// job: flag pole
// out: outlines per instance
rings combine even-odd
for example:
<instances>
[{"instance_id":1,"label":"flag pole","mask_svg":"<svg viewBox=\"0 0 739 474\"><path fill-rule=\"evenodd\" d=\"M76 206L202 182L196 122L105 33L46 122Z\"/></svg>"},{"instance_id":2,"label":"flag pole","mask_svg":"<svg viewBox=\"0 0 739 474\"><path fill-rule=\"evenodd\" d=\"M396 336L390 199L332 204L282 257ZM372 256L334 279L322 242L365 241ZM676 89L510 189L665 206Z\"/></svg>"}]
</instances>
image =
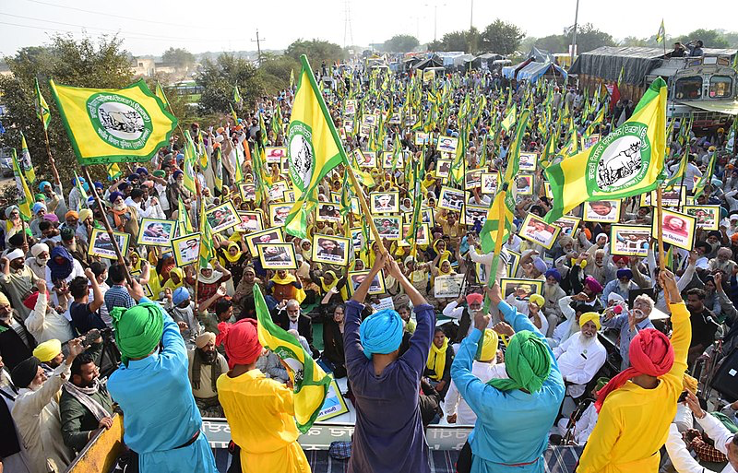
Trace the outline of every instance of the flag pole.
<instances>
[{"instance_id":1,"label":"flag pole","mask_svg":"<svg viewBox=\"0 0 739 474\"><path fill-rule=\"evenodd\" d=\"M382 243L382 240L373 220L362 189L360 188L350 164L346 163L345 165L349 172L347 173L357 194L360 204L361 209L368 218L370 228L376 240L380 244L381 252L387 253L387 250Z\"/></svg>"},{"instance_id":2,"label":"flag pole","mask_svg":"<svg viewBox=\"0 0 739 474\"><path fill-rule=\"evenodd\" d=\"M133 284L133 280L129 272L123 255L114 236L113 231L108 220L105 212L105 208L94 185L89 187L91 188L95 200L103 216L103 224L109 236L119 262L124 268L124 275L128 284L132 286ZM92 181L87 166L81 166L84 175L88 183L92 183Z\"/></svg>"},{"instance_id":3,"label":"flag pole","mask_svg":"<svg viewBox=\"0 0 739 474\"><path fill-rule=\"evenodd\" d=\"M659 266L661 271L665 271L664 247L663 243L662 230L662 190L661 186L658 186L656 191L657 203L657 213L656 217L657 221L657 226L658 246Z\"/></svg>"},{"instance_id":4,"label":"flag pole","mask_svg":"<svg viewBox=\"0 0 739 474\"><path fill-rule=\"evenodd\" d=\"M50 148L50 145L47 128L44 125L45 142L47 153L52 171L57 184L61 187L61 181L59 176L58 171L55 165L55 160L52 155Z\"/></svg>"}]
</instances>

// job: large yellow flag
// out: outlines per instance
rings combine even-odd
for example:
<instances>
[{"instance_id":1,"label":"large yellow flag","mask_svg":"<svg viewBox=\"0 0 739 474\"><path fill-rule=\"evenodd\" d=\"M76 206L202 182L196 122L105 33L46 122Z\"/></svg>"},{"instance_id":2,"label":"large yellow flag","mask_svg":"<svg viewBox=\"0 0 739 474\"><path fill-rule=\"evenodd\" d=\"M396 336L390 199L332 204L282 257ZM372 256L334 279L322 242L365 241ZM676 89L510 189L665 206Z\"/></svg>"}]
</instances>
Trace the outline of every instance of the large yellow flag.
<instances>
[{"instance_id":1,"label":"large yellow flag","mask_svg":"<svg viewBox=\"0 0 739 474\"><path fill-rule=\"evenodd\" d=\"M170 136L177 123L177 119L167 111L160 99L150 91L145 82L141 80L124 89L94 89L57 85L50 79L50 84L52 92L79 163L85 165L115 162L147 162L159 149L168 145Z\"/></svg>"}]
</instances>

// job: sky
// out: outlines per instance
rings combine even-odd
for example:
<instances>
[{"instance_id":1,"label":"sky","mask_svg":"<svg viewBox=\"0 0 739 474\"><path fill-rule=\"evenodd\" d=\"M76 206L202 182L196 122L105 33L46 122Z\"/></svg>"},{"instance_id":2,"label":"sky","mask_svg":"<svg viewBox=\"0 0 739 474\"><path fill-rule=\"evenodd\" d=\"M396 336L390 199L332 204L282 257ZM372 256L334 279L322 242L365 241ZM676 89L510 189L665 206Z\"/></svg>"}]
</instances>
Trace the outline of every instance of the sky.
<instances>
[{"instance_id":1,"label":"sky","mask_svg":"<svg viewBox=\"0 0 739 474\"><path fill-rule=\"evenodd\" d=\"M124 40L123 47L135 55L160 55L170 47L183 47L191 52L256 50L256 32L258 28L262 49L283 49L297 39L323 39L342 45L366 45L382 42L396 34L411 34L424 43L441 37L447 32L469 28L471 16L473 25L481 30L497 18L514 23L525 31L526 35L538 37L562 33L563 28L573 25L577 0L530 0L522 1L486 0L345 0L204 2L192 0L129 0L122 2L104 0L0 0L0 56L13 55L20 47L44 45L53 33L71 33L76 37L118 33ZM629 36L648 37L656 33L663 18L668 37L682 35L699 28L736 31L739 3L735 0L715 0L708 9L698 8L695 3L682 0L621 0L617 2L598 0L579 0L578 23L589 23L619 39ZM347 8L351 23L347 27Z\"/></svg>"}]
</instances>

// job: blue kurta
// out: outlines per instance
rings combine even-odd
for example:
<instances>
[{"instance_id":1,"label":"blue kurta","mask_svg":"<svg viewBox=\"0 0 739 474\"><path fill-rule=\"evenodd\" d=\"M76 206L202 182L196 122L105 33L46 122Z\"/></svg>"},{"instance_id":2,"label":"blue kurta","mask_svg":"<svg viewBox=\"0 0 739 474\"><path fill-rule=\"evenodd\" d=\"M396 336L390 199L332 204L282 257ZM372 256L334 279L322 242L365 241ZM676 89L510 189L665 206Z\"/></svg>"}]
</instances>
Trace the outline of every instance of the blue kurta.
<instances>
[{"instance_id":1,"label":"blue kurta","mask_svg":"<svg viewBox=\"0 0 739 474\"><path fill-rule=\"evenodd\" d=\"M187 374L188 360L184 340L180 334L178 326L163 309L164 327L162 339L163 349L141 360L130 360L127 367L122 364L110 377L108 384L109 393L120 406L124 413L124 442L139 455L139 472L218 472L213 455L205 436L201 431L202 420L194 399ZM200 436L194 443L178 449L174 449L186 443L200 431ZM140 302L151 302L145 298Z\"/></svg>"},{"instance_id":2,"label":"blue kurta","mask_svg":"<svg viewBox=\"0 0 739 474\"><path fill-rule=\"evenodd\" d=\"M433 335L435 316L432 306L425 304L414 307L417 320L417 327L410 340L410 348L400 357L385 368L380 376L375 375L373 363L363 353L359 335L360 315L364 305L351 300L346 303L346 312L344 337L345 357L349 381L356 401L356 423L352 441L352 451L348 466L348 472L430 472L429 455L419 405L420 379L426 364Z\"/></svg>"},{"instance_id":3,"label":"blue kurta","mask_svg":"<svg viewBox=\"0 0 739 474\"><path fill-rule=\"evenodd\" d=\"M472 472L544 472L545 468L543 454L548 444L549 432L554 423L564 396L565 388L555 357L547 344L553 368L539 392L531 394L518 390L504 392L485 383L471 373L472 365L482 333L478 329L474 329L462 342L451 368L452 378L463 398L478 417L474 429L468 436L473 455ZM516 331L528 330L543 338L541 334L528 318L503 301L497 306L506 320Z\"/></svg>"}]
</instances>

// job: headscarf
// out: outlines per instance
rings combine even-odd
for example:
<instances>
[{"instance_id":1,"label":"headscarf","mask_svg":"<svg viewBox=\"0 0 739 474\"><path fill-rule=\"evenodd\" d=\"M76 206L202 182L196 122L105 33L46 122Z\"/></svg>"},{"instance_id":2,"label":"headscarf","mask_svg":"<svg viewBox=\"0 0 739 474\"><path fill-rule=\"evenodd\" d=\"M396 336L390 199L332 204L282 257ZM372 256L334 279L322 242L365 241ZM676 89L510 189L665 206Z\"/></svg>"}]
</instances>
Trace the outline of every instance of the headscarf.
<instances>
[{"instance_id":1,"label":"headscarf","mask_svg":"<svg viewBox=\"0 0 739 474\"><path fill-rule=\"evenodd\" d=\"M551 372L551 357L547 346L541 337L530 331L525 330L516 333L510 340L506 350L505 367L510 379L491 379L487 384L504 391L523 389L531 393L538 392Z\"/></svg>"},{"instance_id":2,"label":"headscarf","mask_svg":"<svg viewBox=\"0 0 739 474\"><path fill-rule=\"evenodd\" d=\"M490 328L486 328L483 334L482 340L478 345L478 352L476 356L476 360L481 361L490 361L495 358L498 350L499 338L497 333Z\"/></svg>"},{"instance_id":3,"label":"headscarf","mask_svg":"<svg viewBox=\"0 0 739 474\"><path fill-rule=\"evenodd\" d=\"M529 296L529 302L535 304L541 308L543 307L545 303L545 299L541 295L537 294L533 294Z\"/></svg>"},{"instance_id":4,"label":"headscarf","mask_svg":"<svg viewBox=\"0 0 739 474\"><path fill-rule=\"evenodd\" d=\"M37 358L41 362L48 362L58 356L62 351L62 345L59 339L50 339L38 345L33 352L33 356Z\"/></svg>"},{"instance_id":5,"label":"headscarf","mask_svg":"<svg viewBox=\"0 0 739 474\"><path fill-rule=\"evenodd\" d=\"M292 283L297 281L296 277L292 273L287 273L284 278L279 277L278 273L274 273L276 274L270 280L277 284L284 285L288 285ZM303 288L299 288L301 289L296 289L295 298L299 303L302 303L306 297L306 294Z\"/></svg>"},{"instance_id":6,"label":"headscarf","mask_svg":"<svg viewBox=\"0 0 739 474\"><path fill-rule=\"evenodd\" d=\"M601 329L600 315L595 312L587 312L580 315L579 320L579 326L582 327L585 323L589 321L593 322L596 326L597 330Z\"/></svg>"},{"instance_id":7,"label":"headscarf","mask_svg":"<svg viewBox=\"0 0 739 474\"><path fill-rule=\"evenodd\" d=\"M441 381L446 365L446 354L447 352L449 339L445 337L441 348L436 347L434 343L431 344L426 366L429 370L433 371L433 375L430 375L430 378L437 381Z\"/></svg>"},{"instance_id":8,"label":"headscarf","mask_svg":"<svg viewBox=\"0 0 739 474\"><path fill-rule=\"evenodd\" d=\"M110 312L115 332L115 339L122 356L123 363L127 366L130 359L146 357L154 350L162 339L164 320L162 309L156 303L141 303L130 308L114 307Z\"/></svg>"},{"instance_id":9,"label":"headscarf","mask_svg":"<svg viewBox=\"0 0 739 474\"><path fill-rule=\"evenodd\" d=\"M235 263L239 261L243 254L243 252L240 247L236 242L231 242L227 245L226 250L223 254L226 260L230 263ZM228 250L233 247L237 248L237 252L235 256L232 256Z\"/></svg>"},{"instance_id":10,"label":"headscarf","mask_svg":"<svg viewBox=\"0 0 739 474\"><path fill-rule=\"evenodd\" d=\"M331 284L326 284L323 277L320 278L321 288L324 294L328 293L331 289L337 286L339 280L335 272L331 270L324 272L324 275L332 275L333 279ZM346 284L339 289L339 293L341 297L344 301L348 300L348 296L346 288Z\"/></svg>"},{"instance_id":11,"label":"headscarf","mask_svg":"<svg viewBox=\"0 0 739 474\"><path fill-rule=\"evenodd\" d=\"M61 245L57 245L51 250L49 259L47 265L50 271L52 281L63 280L67 278L72 272L74 267L73 262L73 258L67 248ZM57 257L63 258L64 262L60 264L55 261Z\"/></svg>"},{"instance_id":12,"label":"headscarf","mask_svg":"<svg viewBox=\"0 0 739 474\"><path fill-rule=\"evenodd\" d=\"M254 363L259 357L262 351L262 346L259 341L257 328L258 324L256 320L250 318L246 318L233 323L222 322L218 324L219 333L216 338L216 345L223 345L228 357L228 364L231 369L236 365L248 365Z\"/></svg>"},{"instance_id":13,"label":"headscarf","mask_svg":"<svg viewBox=\"0 0 739 474\"><path fill-rule=\"evenodd\" d=\"M638 375L644 374L656 377L666 374L672 368L674 361L674 351L670 341L663 333L651 328L640 330L630 343L629 352L630 367L616 375L603 389L598 392L598 398L595 404L596 410L599 412L607 396L622 386L630 379Z\"/></svg>"},{"instance_id":14,"label":"headscarf","mask_svg":"<svg viewBox=\"0 0 739 474\"><path fill-rule=\"evenodd\" d=\"M545 278L549 278L550 276L554 278L559 282L560 282L562 277L561 276L560 272L556 269L552 268L552 269L547 270L544 275L545 275Z\"/></svg>"},{"instance_id":15,"label":"headscarf","mask_svg":"<svg viewBox=\"0 0 739 474\"><path fill-rule=\"evenodd\" d=\"M584 285L588 287L592 293L597 294L601 293L603 291L603 287L602 286L596 279L591 276L587 276L584 280Z\"/></svg>"},{"instance_id":16,"label":"headscarf","mask_svg":"<svg viewBox=\"0 0 739 474\"><path fill-rule=\"evenodd\" d=\"M32 356L16 365L11 372L11 379L16 386L20 388L27 388L38 374L38 369L40 362L38 358Z\"/></svg>"},{"instance_id":17,"label":"headscarf","mask_svg":"<svg viewBox=\"0 0 739 474\"><path fill-rule=\"evenodd\" d=\"M368 359L372 359L372 354L388 354L398 349L402 341L404 323L402 319L396 311L390 309L386 309L372 314L363 321L360 326L360 341L363 347L363 352Z\"/></svg>"}]
</instances>

